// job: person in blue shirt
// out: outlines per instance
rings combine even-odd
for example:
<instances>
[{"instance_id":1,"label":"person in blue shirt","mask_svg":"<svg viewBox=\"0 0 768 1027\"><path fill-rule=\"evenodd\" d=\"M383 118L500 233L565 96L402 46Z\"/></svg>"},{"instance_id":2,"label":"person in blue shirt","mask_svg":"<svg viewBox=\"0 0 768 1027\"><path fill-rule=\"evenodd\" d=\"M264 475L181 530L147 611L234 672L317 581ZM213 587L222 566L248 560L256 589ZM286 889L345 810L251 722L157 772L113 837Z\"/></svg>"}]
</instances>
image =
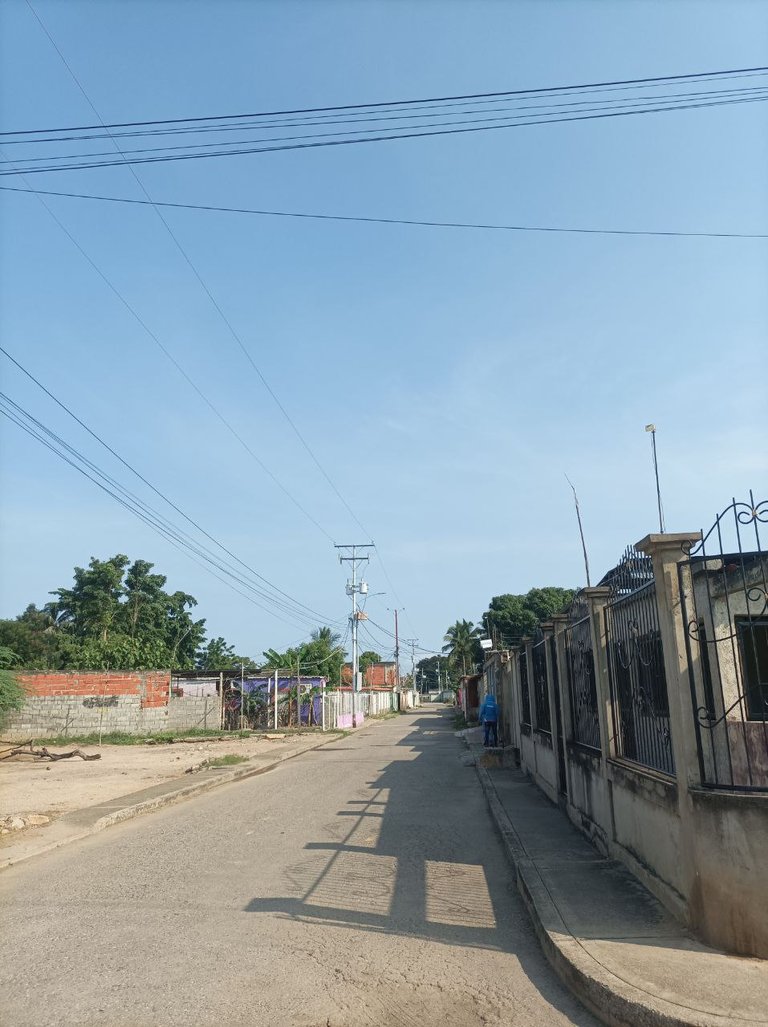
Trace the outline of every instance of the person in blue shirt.
<instances>
[{"instance_id":1,"label":"person in blue shirt","mask_svg":"<svg viewBox=\"0 0 768 1027\"><path fill-rule=\"evenodd\" d=\"M497 725L498 721L498 707L495 696L489 693L484 698L479 711L479 718L484 727L484 747L496 747L498 743Z\"/></svg>"}]
</instances>

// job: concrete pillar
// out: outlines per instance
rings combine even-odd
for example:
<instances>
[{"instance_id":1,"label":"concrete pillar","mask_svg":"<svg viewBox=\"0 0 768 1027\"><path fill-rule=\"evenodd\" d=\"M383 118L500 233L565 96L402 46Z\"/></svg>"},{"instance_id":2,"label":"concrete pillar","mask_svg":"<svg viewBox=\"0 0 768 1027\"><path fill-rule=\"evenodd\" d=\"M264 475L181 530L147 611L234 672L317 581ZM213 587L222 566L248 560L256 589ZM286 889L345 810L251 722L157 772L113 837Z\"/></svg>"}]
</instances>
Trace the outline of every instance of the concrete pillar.
<instances>
[{"instance_id":1,"label":"concrete pillar","mask_svg":"<svg viewBox=\"0 0 768 1027\"><path fill-rule=\"evenodd\" d=\"M687 559L687 548L701 539L701 532L694 533L652 534L638 542L636 548L652 558L669 705L671 741L676 773L682 802L685 791L700 784L700 772L693 710L692 706L684 619L678 571L678 564Z\"/></svg>"},{"instance_id":2,"label":"concrete pillar","mask_svg":"<svg viewBox=\"0 0 768 1027\"><path fill-rule=\"evenodd\" d=\"M602 586L584 588L580 593L587 603L589 612L596 686L601 748L603 760L616 755L615 738L616 734L611 697L604 610L611 596L611 588Z\"/></svg>"}]
</instances>

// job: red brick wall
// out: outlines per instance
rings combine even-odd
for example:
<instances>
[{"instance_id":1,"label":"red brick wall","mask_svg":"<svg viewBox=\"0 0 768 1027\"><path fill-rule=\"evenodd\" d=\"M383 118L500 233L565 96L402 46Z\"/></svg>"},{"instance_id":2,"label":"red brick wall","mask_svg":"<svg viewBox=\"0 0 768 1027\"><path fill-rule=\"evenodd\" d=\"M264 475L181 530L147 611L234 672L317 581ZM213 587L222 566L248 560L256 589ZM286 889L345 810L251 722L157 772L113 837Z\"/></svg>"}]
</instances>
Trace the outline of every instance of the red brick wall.
<instances>
[{"instance_id":1,"label":"red brick wall","mask_svg":"<svg viewBox=\"0 0 768 1027\"><path fill-rule=\"evenodd\" d=\"M140 696L142 708L167 705L170 682L170 671L63 671L61 672L25 673L16 675L29 695L37 696Z\"/></svg>"}]
</instances>

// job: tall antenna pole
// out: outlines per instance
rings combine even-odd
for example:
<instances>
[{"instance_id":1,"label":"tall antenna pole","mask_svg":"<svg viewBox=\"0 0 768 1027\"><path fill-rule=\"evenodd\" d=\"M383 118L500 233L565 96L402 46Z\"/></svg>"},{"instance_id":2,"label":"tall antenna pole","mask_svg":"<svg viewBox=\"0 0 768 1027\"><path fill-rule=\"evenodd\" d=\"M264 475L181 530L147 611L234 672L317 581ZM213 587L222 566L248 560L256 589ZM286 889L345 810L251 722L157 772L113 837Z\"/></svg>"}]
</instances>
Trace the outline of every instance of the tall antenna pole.
<instances>
[{"instance_id":1,"label":"tall antenna pole","mask_svg":"<svg viewBox=\"0 0 768 1027\"><path fill-rule=\"evenodd\" d=\"M665 529L660 489L658 467L656 445L656 428L654 424L649 424L645 426L645 431L651 434L652 438L652 449L658 508L660 533L665 533Z\"/></svg>"},{"instance_id":2,"label":"tall antenna pole","mask_svg":"<svg viewBox=\"0 0 768 1027\"><path fill-rule=\"evenodd\" d=\"M357 574L358 564L368 562L369 555L358 555L358 550L365 550L375 547L371 544L347 544L334 546L338 550L345 550L345 554L339 553L339 563L351 562L351 580L347 582L346 589L347 595L351 597L352 603L352 612L350 617L352 640L352 713L353 727L357 727L356 716L356 694L360 689L358 639L358 625L362 615L357 607L357 597L359 593L366 594L369 586L361 579L358 583Z\"/></svg>"},{"instance_id":3,"label":"tall antenna pole","mask_svg":"<svg viewBox=\"0 0 768 1027\"><path fill-rule=\"evenodd\" d=\"M565 476L573 492L574 499L577 518L582 547L585 566L586 580L587 587L591 586L587 551L580 512L580 509L575 487L566 474Z\"/></svg>"}]
</instances>

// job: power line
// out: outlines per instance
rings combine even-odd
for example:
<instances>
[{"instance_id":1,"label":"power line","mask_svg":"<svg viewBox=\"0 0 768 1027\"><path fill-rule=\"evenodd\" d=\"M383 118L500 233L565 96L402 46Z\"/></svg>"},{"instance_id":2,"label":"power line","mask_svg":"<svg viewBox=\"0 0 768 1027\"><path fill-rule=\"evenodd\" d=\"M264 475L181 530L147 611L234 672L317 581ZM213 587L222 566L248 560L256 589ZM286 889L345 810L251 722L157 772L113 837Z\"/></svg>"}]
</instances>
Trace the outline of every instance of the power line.
<instances>
[{"instance_id":1,"label":"power line","mask_svg":"<svg viewBox=\"0 0 768 1027\"><path fill-rule=\"evenodd\" d=\"M329 541L333 542L333 538L283 484L254 451L240 434L199 387L138 313L55 214L42 197L38 196L39 201L74 246L136 321L218 419L237 440L265 473L302 513Z\"/></svg>"},{"instance_id":2,"label":"power line","mask_svg":"<svg viewBox=\"0 0 768 1027\"><path fill-rule=\"evenodd\" d=\"M768 97L760 96L674 105L663 107L650 107L634 110L613 110L606 112L532 120L514 123L472 125L468 127L429 129L429 131L418 130L368 136L364 138L338 139L323 138L317 141L293 142L283 145L249 147L200 153L139 157L128 159L93 161L85 163L0 171L0 177L24 173L32 174L104 168L125 164L136 165L205 159L272 152L279 152L409 139L426 138L533 126L545 124L570 123L609 118L673 111L701 109L741 103L763 102ZM308 136L297 138L312 139Z\"/></svg>"},{"instance_id":3,"label":"power line","mask_svg":"<svg viewBox=\"0 0 768 1027\"><path fill-rule=\"evenodd\" d=\"M148 202L153 208L178 251L190 269L230 334L248 361L279 410L329 486L355 522L364 530L353 511L319 460L302 433L280 400L214 295L195 264L179 240L161 211L154 201L133 167L127 167ZM27 0L27 5L33 14L89 106L102 125L106 129L101 115L71 66L32 4L31 0ZM108 134L115 149L124 159L124 153L109 131Z\"/></svg>"},{"instance_id":4,"label":"power line","mask_svg":"<svg viewBox=\"0 0 768 1027\"><path fill-rule=\"evenodd\" d=\"M245 119L306 114L313 114L437 103L452 101L489 101L496 98L581 91L618 87L701 80L715 80L737 76L744 77L768 72L768 66L753 67L618 80L480 93L451 95L416 99L396 100L307 108L298 108L239 114L213 115L183 118L137 121L46 129L33 129L2 132L0 136L57 132L87 131L102 128L124 128L174 124L189 124L225 120Z\"/></svg>"},{"instance_id":5,"label":"power line","mask_svg":"<svg viewBox=\"0 0 768 1027\"><path fill-rule=\"evenodd\" d=\"M582 100L561 104L536 104L479 111L450 111L444 115L432 109L426 114L394 114L326 120L283 121L210 126L205 128L175 129L145 133L101 133L88 135L6 140L4 145L26 145L67 141L85 141L108 138L122 155L187 150L203 150L219 146L241 146L254 141L263 142L318 138L395 130L398 126L387 129L364 129L353 132L340 132L254 138L204 143L179 144L127 149L117 148L116 139L135 137L155 138L160 135L191 135L247 129L253 131L278 127L314 127L318 125L359 125L373 122L392 121L402 122L432 117L449 118L454 120L437 122L422 127L435 127L441 125L481 124L487 122L519 120L534 117L522 111L556 109L558 113L564 108L584 108L569 113L589 113L593 110L629 110L643 106L647 100L667 104L683 99L692 98L727 97L753 99L766 99L764 86L684 93L667 94L654 97L636 97L629 101L618 98L595 100ZM72 160L112 155L110 151L94 151L86 153L58 154L22 158L28 163L56 160ZM474 116L467 120L456 120L459 114L470 114ZM493 118L477 118L479 113L493 113ZM540 117L555 117L548 114Z\"/></svg>"},{"instance_id":6,"label":"power line","mask_svg":"<svg viewBox=\"0 0 768 1027\"><path fill-rule=\"evenodd\" d=\"M289 602L267 593L225 562L221 562L207 547L200 545L189 535L128 490L80 452L7 396L0 393L0 412L49 449L177 548L189 555L202 559L205 564L194 561L207 570L213 567L271 605L265 606L250 595L245 597L255 605L276 618L290 624L305 622L314 623L315 617L327 622L326 617L288 597ZM294 620L289 621L275 611L277 610ZM227 585L231 584L214 574Z\"/></svg>"},{"instance_id":7,"label":"power line","mask_svg":"<svg viewBox=\"0 0 768 1027\"><path fill-rule=\"evenodd\" d=\"M672 230L644 230L524 225L477 222L466 222L342 215L260 209L139 199L96 194L26 188L0 185L0 191L34 195L90 200L132 205L147 205L185 210L295 219L408 226L421 227L526 233L543 233L658 237L768 239L768 233L698 232Z\"/></svg>"},{"instance_id":8,"label":"power line","mask_svg":"<svg viewBox=\"0 0 768 1027\"><path fill-rule=\"evenodd\" d=\"M225 553L267 586L290 603L295 605L310 614L323 620L325 616L293 598L234 554L230 549L208 532L126 460L97 433L92 429L68 406L56 396L37 378L0 344L0 352L7 357L17 368L105 449L145 485L196 529ZM265 595L265 598L274 598Z\"/></svg>"}]
</instances>

